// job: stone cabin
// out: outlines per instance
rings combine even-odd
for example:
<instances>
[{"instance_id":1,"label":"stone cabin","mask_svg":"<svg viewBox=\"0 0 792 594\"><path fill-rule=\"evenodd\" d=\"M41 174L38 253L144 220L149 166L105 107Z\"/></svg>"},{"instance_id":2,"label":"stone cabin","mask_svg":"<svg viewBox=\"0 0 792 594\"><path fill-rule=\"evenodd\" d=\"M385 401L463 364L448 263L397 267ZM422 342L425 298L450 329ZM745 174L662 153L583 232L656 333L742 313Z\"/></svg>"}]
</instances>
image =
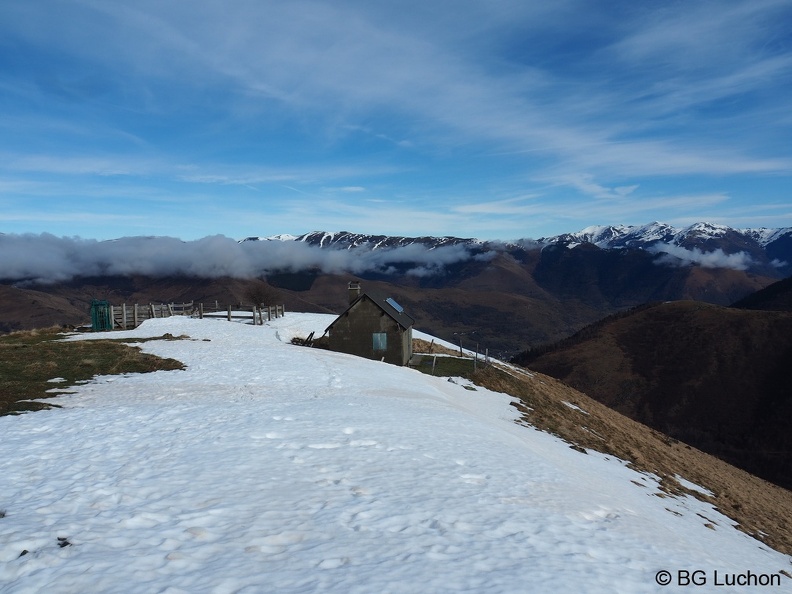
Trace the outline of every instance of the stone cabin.
<instances>
[{"instance_id":1,"label":"stone cabin","mask_svg":"<svg viewBox=\"0 0 792 594\"><path fill-rule=\"evenodd\" d=\"M403 366L407 365L412 355L412 329L414 321L395 300L362 292L358 282L349 282L349 307L324 331L329 334L329 348L334 351L346 353Z\"/></svg>"}]
</instances>

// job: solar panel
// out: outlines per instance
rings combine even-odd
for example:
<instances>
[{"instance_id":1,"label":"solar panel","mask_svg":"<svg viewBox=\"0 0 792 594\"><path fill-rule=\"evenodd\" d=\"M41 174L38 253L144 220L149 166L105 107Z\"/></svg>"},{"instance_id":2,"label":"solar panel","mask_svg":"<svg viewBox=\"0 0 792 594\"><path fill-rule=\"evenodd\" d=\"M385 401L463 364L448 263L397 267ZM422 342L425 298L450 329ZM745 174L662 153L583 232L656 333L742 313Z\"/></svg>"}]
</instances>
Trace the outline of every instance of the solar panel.
<instances>
[{"instance_id":1,"label":"solar panel","mask_svg":"<svg viewBox=\"0 0 792 594\"><path fill-rule=\"evenodd\" d=\"M399 313L403 313L404 309L392 298L388 298L387 297L386 302L390 305Z\"/></svg>"}]
</instances>

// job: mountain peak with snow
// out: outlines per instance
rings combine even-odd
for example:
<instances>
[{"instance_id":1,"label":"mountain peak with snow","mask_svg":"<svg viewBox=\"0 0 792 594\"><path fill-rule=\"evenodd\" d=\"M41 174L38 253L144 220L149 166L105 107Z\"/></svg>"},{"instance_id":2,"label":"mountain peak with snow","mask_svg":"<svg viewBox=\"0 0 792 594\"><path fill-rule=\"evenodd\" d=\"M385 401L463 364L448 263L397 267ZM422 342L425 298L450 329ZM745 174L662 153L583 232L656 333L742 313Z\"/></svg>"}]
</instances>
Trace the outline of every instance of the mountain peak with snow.
<instances>
[{"instance_id":1,"label":"mountain peak with snow","mask_svg":"<svg viewBox=\"0 0 792 594\"><path fill-rule=\"evenodd\" d=\"M667 254L658 261L680 265L703 263L710 267L733 267L772 277L783 277L792 266L792 228L774 229L736 229L720 224L700 221L680 229L663 222L655 221L645 225L593 225L576 232L537 239L525 239L509 242L484 241L471 238L422 236L412 237L363 234L344 231L332 232L314 231L300 235L283 234L262 238L267 241L298 242L310 247L327 248L338 250L391 251L401 248L432 250L451 247L464 250L468 257L490 257L498 253L540 248L549 245L563 246L570 249L587 244L606 250L645 250L652 254ZM242 241L254 241L263 239L253 237Z\"/></svg>"},{"instance_id":2,"label":"mountain peak with snow","mask_svg":"<svg viewBox=\"0 0 792 594\"><path fill-rule=\"evenodd\" d=\"M741 251L764 250L776 242L792 243L792 228L766 229L735 229L725 225L707 222L699 222L680 228L661 222L655 221L645 225L591 225L579 231L535 239L523 239L516 242L492 242L470 238L426 236L412 237L354 233L346 231L313 231L300 235L282 234L265 237L249 237L242 241L295 241L322 248L348 249L363 248L375 250L419 245L431 250L443 246L461 245L476 250L491 248L508 249L516 246L557 244L572 248L582 244L592 244L603 249L645 249L662 244L686 248L697 248L709 251L719 248L728 254Z\"/></svg>"},{"instance_id":3,"label":"mountain peak with snow","mask_svg":"<svg viewBox=\"0 0 792 594\"><path fill-rule=\"evenodd\" d=\"M410 237L357 233L345 231L312 231L301 235L280 234L262 238L253 237L247 238L243 241L269 240L274 241L290 241L301 242L322 248L346 249L365 248L374 250L378 249L404 247L412 245L419 245L432 249L443 246L458 245L480 245L486 242L471 238L460 238L448 236L439 237L433 236Z\"/></svg>"},{"instance_id":4,"label":"mountain peak with snow","mask_svg":"<svg viewBox=\"0 0 792 594\"><path fill-rule=\"evenodd\" d=\"M696 249L706 252L719 250L726 254L734 254L743 252L754 259L766 250L773 255L767 259L790 260L787 256L792 246L792 228L774 229L735 229L724 225L706 222L699 222L680 229L661 222L655 222L642 226L591 226L576 232L538 239L544 245L562 245L572 248L585 243L592 244L604 249L648 249L653 252L662 251L664 245L691 250Z\"/></svg>"}]
</instances>

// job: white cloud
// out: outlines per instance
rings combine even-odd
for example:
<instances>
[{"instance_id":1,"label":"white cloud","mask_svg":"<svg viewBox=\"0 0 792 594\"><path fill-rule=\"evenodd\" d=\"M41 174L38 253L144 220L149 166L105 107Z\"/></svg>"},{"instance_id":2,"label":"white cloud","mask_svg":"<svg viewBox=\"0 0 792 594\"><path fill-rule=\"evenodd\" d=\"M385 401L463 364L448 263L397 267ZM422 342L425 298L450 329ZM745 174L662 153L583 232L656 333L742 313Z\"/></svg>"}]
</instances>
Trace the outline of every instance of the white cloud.
<instances>
[{"instance_id":1,"label":"white cloud","mask_svg":"<svg viewBox=\"0 0 792 594\"><path fill-rule=\"evenodd\" d=\"M360 186L345 186L338 188L329 188L330 191L337 191L347 193L356 193L365 192L367 188Z\"/></svg>"},{"instance_id":2,"label":"white cloud","mask_svg":"<svg viewBox=\"0 0 792 594\"><path fill-rule=\"evenodd\" d=\"M397 266L405 273L420 276L443 273L445 266L470 259L474 256L464 245L442 246L431 250L419 244L387 249L372 250L364 246L352 250L321 248L297 241L261 241L239 242L220 235L185 242L171 237L126 237L110 241L87 240L73 237L58 237L48 234L0 235L0 279L8 281L59 282L78 277L116 275L176 276L253 278L277 271L298 271L316 269L330 273L393 272Z\"/></svg>"},{"instance_id":3,"label":"white cloud","mask_svg":"<svg viewBox=\"0 0 792 594\"><path fill-rule=\"evenodd\" d=\"M746 270L753 264L753 260L748 253L742 252L727 254L719 248L709 252L705 252L698 248L687 249L682 247L668 244L658 244L647 249L647 250L661 255L656 261L657 264L680 267L684 266L699 265L705 268L727 268L737 270Z\"/></svg>"}]
</instances>

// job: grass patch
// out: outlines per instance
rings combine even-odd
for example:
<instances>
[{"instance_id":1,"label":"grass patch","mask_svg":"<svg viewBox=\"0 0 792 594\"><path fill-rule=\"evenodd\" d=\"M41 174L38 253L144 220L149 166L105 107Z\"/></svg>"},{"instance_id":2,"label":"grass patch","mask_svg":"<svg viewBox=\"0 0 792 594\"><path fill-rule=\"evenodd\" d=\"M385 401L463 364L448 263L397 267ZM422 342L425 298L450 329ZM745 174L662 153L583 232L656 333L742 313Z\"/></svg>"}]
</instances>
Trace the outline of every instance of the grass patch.
<instances>
[{"instance_id":1,"label":"grass patch","mask_svg":"<svg viewBox=\"0 0 792 594\"><path fill-rule=\"evenodd\" d=\"M413 339L413 345L414 359L410 365L417 370L427 374L442 377L462 377L473 380L477 369L481 370L484 366L484 358L480 356L477 362L470 356L458 356L459 351L455 349L450 349L442 345L428 342L421 339ZM433 357L437 354L446 356Z\"/></svg>"},{"instance_id":2,"label":"grass patch","mask_svg":"<svg viewBox=\"0 0 792 594\"><path fill-rule=\"evenodd\" d=\"M0 337L0 415L14 414L26 411L46 409L58 405L47 402L30 402L30 400L55 397L58 393L47 393L50 389L73 385L78 382L88 380L97 375L107 375L129 373L141 373L163 370L184 369L183 364L173 359L165 359L143 352L137 347L129 346L118 340L93 340L74 342L63 342L60 328L16 332ZM54 383L47 380L62 378L62 382ZM176 339L172 335L159 338Z\"/></svg>"},{"instance_id":3,"label":"grass patch","mask_svg":"<svg viewBox=\"0 0 792 594\"><path fill-rule=\"evenodd\" d=\"M472 379L474 372L474 363L472 359L468 358L453 357L447 356L437 357L433 370L433 363L434 357L431 355L423 355L414 368L424 373L441 377L463 377L467 379Z\"/></svg>"}]
</instances>

